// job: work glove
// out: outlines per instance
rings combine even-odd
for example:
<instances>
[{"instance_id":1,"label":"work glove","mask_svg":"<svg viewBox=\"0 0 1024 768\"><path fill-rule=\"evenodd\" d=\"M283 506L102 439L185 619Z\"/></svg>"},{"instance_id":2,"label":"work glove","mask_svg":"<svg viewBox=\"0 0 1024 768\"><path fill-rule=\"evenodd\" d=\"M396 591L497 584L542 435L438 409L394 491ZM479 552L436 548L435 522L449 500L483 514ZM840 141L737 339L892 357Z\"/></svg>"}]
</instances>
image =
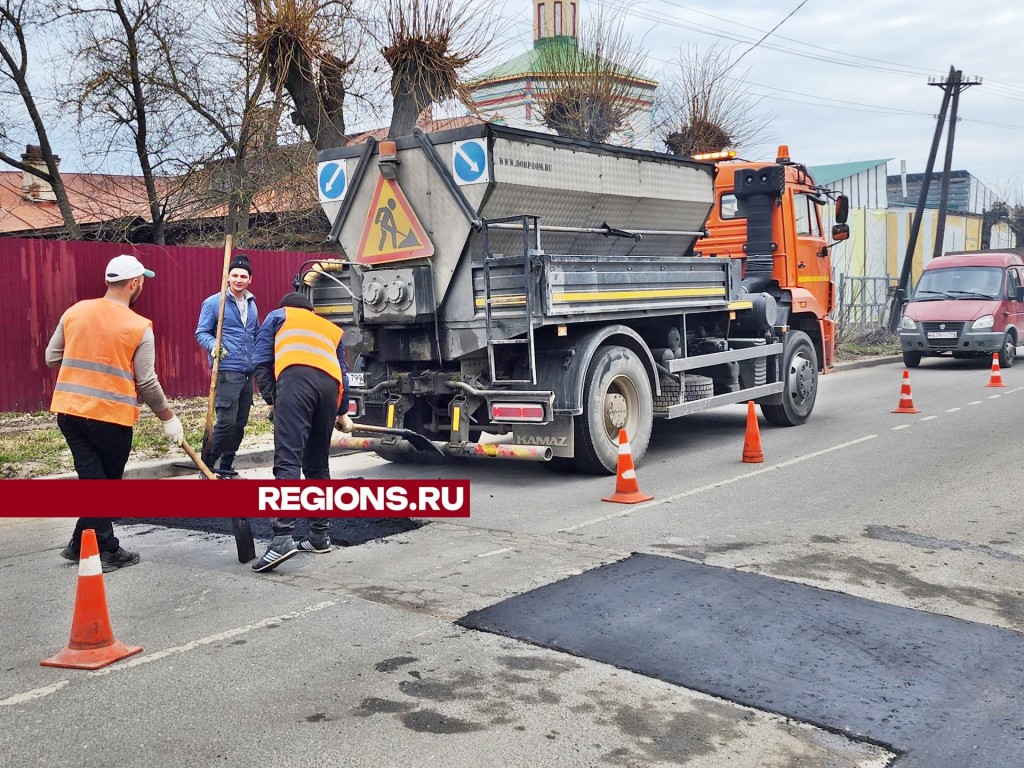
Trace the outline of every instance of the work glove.
<instances>
[{"instance_id":1,"label":"work glove","mask_svg":"<svg viewBox=\"0 0 1024 768\"><path fill-rule=\"evenodd\" d=\"M184 431L182 423L175 414L171 419L162 422L163 428L165 435L171 442L180 447L184 444Z\"/></svg>"},{"instance_id":2,"label":"work glove","mask_svg":"<svg viewBox=\"0 0 1024 768\"><path fill-rule=\"evenodd\" d=\"M349 433L352 432L354 425L351 418L346 413L337 417L335 425L338 430L345 433Z\"/></svg>"},{"instance_id":3,"label":"work glove","mask_svg":"<svg viewBox=\"0 0 1024 768\"><path fill-rule=\"evenodd\" d=\"M212 353L212 357L216 360L220 361L227 357L229 354L228 350L222 345L215 347Z\"/></svg>"},{"instance_id":4,"label":"work glove","mask_svg":"<svg viewBox=\"0 0 1024 768\"><path fill-rule=\"evenodd\" d=\"M273 405L271 405L269 410L267 414L267 420L273 424L275 417L275 410Z\"/></svg>"}]
</instances>

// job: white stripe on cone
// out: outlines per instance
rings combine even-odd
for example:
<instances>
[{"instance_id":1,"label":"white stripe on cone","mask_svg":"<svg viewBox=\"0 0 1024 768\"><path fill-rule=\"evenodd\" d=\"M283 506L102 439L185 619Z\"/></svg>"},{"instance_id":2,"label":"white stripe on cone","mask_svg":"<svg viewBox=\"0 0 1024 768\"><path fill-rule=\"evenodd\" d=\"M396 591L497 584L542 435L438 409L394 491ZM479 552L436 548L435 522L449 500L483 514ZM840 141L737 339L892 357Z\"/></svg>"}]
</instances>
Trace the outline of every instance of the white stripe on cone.
<instances>
[{"instance_id":1,"label":"white stripe on cone","mask_svg":"<svg viewBox=\"0 0 1024 768\"><path fill-rule=\"evenodd\" d=\"M79 565L79 577L102 575L102 564L99 554L81 559Z\"/></svg>"},{"instance_id":2,"label":"white stripe on cone","mask_svg":"<svg viewBox=\"0 0 1024 768\"><path fill-rule=\"evenodd\" d=\"M635 469L625 469L621 474L622 479L628 479L632 480L636 479L637 475Z\"/></svg>"},{"instance_id":3,"label":"white stripe on cone","mask_svg":"<svg viewBox=\"0 0 1024 768\"><path fill-rule=\"evenodd\" d=\"M618 449L618 455L631 455L630 447L628 442L620 443Z\"/></svg>"}]
</instances>

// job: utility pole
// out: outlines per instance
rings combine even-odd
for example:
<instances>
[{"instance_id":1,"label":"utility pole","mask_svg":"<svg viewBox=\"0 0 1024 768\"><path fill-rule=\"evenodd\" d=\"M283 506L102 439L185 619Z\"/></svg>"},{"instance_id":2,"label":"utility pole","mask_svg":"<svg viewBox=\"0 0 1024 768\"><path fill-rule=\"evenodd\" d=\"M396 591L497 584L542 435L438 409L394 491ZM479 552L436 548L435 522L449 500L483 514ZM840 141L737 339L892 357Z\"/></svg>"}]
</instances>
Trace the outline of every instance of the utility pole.
<instances>
[{"instance_id":1,"label":"utility pole","mask_svg":"<svg viewBox=\"0 0 1024 768\"><path fill-rule=\"evenodd\" d=\"M952 100L953 107L946 147L944 171L941 182L939 215L933 256L941 255L944 234L949 182L951 170L953 143L955 133L956 115L960 92L965 88L982 83L979 77L965 81L961 71L951 66L947 78L929 78L929 85L942 88L944 93L942 103L937 117L934 135L911 226L910 234L898 284L890 302L889 315L889 330L894 333L898 329L907 294L912 269L913 255L915 251L939 145L947 113Z\"/></svg>"},{"instance_id":2,"label":"utility pole","mask_svg":"<svg viewBox=\"0 0 1024 768\"><path fill-rule=\"evenodd\" d=\"M944 244L944 235L948 204L949 187L952 167L952 159L958 109L959 98L961 91L973 85L978 85L982 82L980 78L964 80L961 70L956 70L951 78L944 82L932 83L941 87L947 94L951 93L949 123L945 149L945 158L943 175L941 179L940 196L936 234L933 250L933 259L942 255Z\"/></svg>"}]
</instances>

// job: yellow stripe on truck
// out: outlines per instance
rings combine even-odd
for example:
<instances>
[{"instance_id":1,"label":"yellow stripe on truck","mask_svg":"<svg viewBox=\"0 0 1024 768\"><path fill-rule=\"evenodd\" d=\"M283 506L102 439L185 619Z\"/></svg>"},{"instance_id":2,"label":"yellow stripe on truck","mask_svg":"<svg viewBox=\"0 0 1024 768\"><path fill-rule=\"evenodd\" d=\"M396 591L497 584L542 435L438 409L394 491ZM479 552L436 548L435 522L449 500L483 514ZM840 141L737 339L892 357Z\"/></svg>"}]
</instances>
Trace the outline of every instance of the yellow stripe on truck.
<instances>
[{"instance_id":1,"label":"yellow stripe on truck","mask_svg":"<svg viewBox=\"0 0 1024 768\"><path fill-rule=\"evenodd\" d=\"M827 276L798 276L798 283L810 283L829 282L830 278Z\"/></svg>"},{"instance_id":2,"label":"yellow stripe on truck","mask_svg":"<svg viewBox=\"0 0 1024 768\"><path fill-rule=\"evenodd\" d=\"M329 314L339 314L344 313L349 314L353 313L353 304L340 304L338 305L317 305L314 310L316 314L320 315Z\"/></svg>"},{"instance_id":3,"label":"yellow stripe on truck","mask_svg":"<svg viewBox=\"0 0 1024 768\"><path fill-rule=\"evenodd\" d=\"M582 302L612 300L650 299L657 298L704 297L725 297L725 289L721 287L708 287L706 288L687 288L627 290L613 291L591 291L552 293L552 299L556 302Z\"/></svg>"}]
</instances>

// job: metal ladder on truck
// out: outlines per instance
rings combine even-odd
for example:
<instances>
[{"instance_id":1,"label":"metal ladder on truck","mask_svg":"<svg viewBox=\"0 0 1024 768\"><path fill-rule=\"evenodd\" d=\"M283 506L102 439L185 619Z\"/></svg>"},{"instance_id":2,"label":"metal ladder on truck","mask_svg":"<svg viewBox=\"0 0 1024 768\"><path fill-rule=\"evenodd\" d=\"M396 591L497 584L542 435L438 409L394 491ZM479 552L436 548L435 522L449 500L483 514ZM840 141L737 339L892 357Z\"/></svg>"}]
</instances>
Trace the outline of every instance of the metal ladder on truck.
<instances>
[{"instance_id":1,"label":"metal ladder on truck","mask_svg":"<svg viewBox=\"0 0 1024 768\"><path fill-rule=\"evenodd\" d=\"M490 378L492 383L537 385L537 373L534 328L534 307L537 300L532 273L533 257L542 253L540 246L540 217L535 215L516 216L482 220L483 252L483 284L485 319L485 328ZM493 312L492 269L499 267L519 267L521 272L513 272L514 276L522 275L524 295L524 308L521 314L503 314L501 320L514 322L519 321L525 324L525 337L496 338L496 319ZM526 346L529 379L503 378L498 377L496 348L500 346ZM521 229L523 241L523 254L521 260L514 257L495 257L490 251L489 229L516 230ZM506 270L502 276L510 275Z\"/></svg>"}]
</instances>

